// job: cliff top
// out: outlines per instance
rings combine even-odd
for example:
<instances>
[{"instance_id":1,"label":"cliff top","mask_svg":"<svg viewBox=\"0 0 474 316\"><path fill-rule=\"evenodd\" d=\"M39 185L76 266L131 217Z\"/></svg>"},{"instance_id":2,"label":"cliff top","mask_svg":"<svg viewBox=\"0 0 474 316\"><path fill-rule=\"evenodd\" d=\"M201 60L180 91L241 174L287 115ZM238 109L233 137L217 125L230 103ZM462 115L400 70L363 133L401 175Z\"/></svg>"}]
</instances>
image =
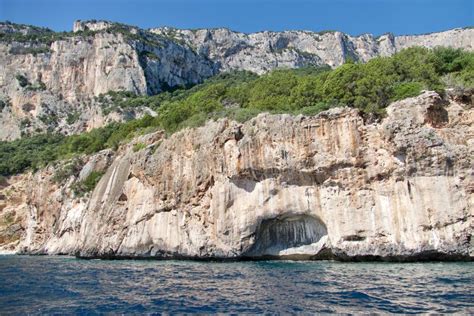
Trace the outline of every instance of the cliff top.
<instances>
[{"instance_id":1,"label":"cliff top","mask_svg":"<svg viewBox=\"0 0 474 316\"><path fill-rule=\"evenodd\" d=\"M416 34L408 34L394 35L391 31L378 36L369 33L365 33L357 35L350 35L337 30L322 30L318 31L308 30L293 30L275 31L265 30L248 33L236 31L226 27L204 28L186 29L170 26L154 27L147 29L142 28L132 25L106 20L93 20L76 20L73 25L72 31L73 33L90 31L94 32L103 31L119 26L124 29L127 29L133 32L144 31L149 31L153 33L190 32L190 33L223 31L235 34L249 35L258 34L278 34L293 33L318 35L333 34L345 34L350 37L357 38L369 36L375 38L380 38L386 36L404 37L405 36L424 36L448 32L457 31L473 30L474 26L468 26L461 28L457 28L436 32ZM15 23L10 21L0 21L0 33L10 33L19 32L25 35L43 33L69 33L67 32L56 32L48 28L31 25Z\"/></svg>"}]
</instances>

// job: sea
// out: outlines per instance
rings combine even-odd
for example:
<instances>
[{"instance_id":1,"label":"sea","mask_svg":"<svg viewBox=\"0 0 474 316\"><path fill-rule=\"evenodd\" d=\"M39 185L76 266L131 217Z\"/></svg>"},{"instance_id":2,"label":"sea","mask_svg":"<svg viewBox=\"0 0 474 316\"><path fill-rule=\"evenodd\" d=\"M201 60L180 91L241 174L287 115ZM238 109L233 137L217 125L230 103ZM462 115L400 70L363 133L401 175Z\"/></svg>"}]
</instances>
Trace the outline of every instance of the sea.
<instances>
[{"instance_id":1,"label":"sea","mask_svg":"<svg viewBox=\"0 0 474 316\"><path fill-rule=\"evenodd\" d=\"M0 255L0 315L21 314L70 314L93 315L97 314L228 313L265 314L336 313L474 313L474 262L447 263L443 262L421 263L345 263L329 261L261 261L213 262L157 260L86 260L70 257Z\"/></svg>"}]
</instances>

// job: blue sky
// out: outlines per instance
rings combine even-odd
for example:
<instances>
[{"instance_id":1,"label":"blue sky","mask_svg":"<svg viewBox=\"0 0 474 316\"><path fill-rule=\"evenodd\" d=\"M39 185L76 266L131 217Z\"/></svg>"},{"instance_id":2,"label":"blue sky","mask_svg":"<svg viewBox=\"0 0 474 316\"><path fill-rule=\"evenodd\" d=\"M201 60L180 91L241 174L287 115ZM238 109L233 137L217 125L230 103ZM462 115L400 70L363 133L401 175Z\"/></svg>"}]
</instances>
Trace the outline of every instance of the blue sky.
<instances>
[{"instance_id":1,"label":"blue sky","mask_svg":"<svg viewBox=\"0 0 474 316\"><path fill-rule=\"evenodd\" d=\"M225 27L242 32L252 32L264 30L276 30L300 29L317 31L324 30L338 30L354 35L365 33L372 33L378 35L388 32L399 34L413 34L426 33L461 27L474 25L474 0L299 0L169 0L165 1L159 0L48 0L0 0L0 20L9 20L13 22L38 25L48 27L58 31L70 30L75 19L106 19L139 26L144 28L168 25L183 28Z\"/></svg>"}]
</instances>

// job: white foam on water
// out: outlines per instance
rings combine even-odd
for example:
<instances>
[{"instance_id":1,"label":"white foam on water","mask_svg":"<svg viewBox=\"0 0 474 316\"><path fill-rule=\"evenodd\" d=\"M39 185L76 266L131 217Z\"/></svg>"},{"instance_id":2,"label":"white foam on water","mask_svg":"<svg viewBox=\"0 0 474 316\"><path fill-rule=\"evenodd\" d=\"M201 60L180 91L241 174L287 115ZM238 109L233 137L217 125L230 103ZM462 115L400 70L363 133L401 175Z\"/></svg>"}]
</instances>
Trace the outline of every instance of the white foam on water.
<instances>
[{"instance_id":1,"label":"white foam on water","mask_svg":"<svg viewBox=\"0 0 474 316\"><path fill-rule=\"evenodd\" d=\"M16 251L12 250L6 250L0 249L0 255L12 255L16 254Z\"/></svg>"}]
</instances>

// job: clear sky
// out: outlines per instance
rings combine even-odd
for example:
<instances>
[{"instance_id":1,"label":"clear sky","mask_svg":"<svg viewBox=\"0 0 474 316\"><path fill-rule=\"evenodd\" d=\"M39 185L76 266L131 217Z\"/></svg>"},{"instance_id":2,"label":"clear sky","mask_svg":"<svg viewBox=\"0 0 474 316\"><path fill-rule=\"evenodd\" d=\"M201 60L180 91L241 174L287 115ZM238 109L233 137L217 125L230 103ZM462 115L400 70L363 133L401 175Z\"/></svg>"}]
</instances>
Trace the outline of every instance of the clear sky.
<instances>
[{"instance_id":1,"label":"clear sky","mask_svg":"<svg viewBox=\"0 0 474 316\"><path fill-rule=\"evenodd\" d=\"M291 0L127 0L0 0L0 20L43 26L59 31L71 30L75 19L105 19L139 26L145 28L163 26L186 28L226 27L235 30L245 32L252 32L264 30L276 30L300 29L317 31L324 30L338 30L354 35L365 33L371 33L378 35L389 32L396 34L413 34L434 32L457 27L474 26L474 0Z\"/></svg>"}]
</instances>

